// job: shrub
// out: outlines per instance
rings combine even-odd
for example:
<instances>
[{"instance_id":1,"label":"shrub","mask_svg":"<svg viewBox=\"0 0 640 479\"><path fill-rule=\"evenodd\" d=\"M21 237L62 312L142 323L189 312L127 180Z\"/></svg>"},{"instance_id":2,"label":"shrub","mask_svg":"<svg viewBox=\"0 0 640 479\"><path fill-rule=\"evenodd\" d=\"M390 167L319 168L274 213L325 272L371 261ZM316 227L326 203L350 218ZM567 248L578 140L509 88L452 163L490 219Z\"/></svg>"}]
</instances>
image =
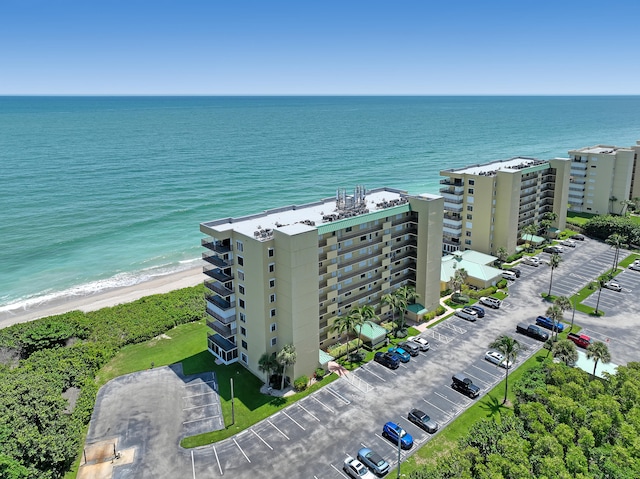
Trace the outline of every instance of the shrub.
<instances>
[{"instance_id":1,"label":"shrub","mask_svg":"<svg viewBox=\"0 0 640 479\"><path fill-rule=\"evenodd\" d=\"M338 344L333 347L329 348L328 353L335 358L343 357L348 351L350 352L354 350L358 347L361 346L362 342L360 339L355 339L350 341L346 344Z\"/></svg>"},{"instance_id":2,"label":"shrub","mask_svg":"<svg viewBox=\"0 0 640 479\"><path fill-rule=\"evenodd\" d=\"M397 331L396 330L395 337L398 338L403 338L407 337L408 334L406 329L401 329Z\"/></svg>"},{"instance_id":3,"label":"shrub","mask_svg":"<svg viewBox=\"0 0 640 479\"><path fill-rule=\"evenodd\" d=\"M317 368L315 371L315 377L317 380L321 380L325 376L326 372L323 368Z\"/></svg>"},{"instance_id":4,"label":"shrub","mask_svg":"<svg viewBox=\"0 0 640 479\"><path fill-rule=\"evenodd\" d=\"M298 392L304 391L307 387L309 382L309 378L308 377L303 375L295 380L294 383L294 389Z\"/></svg>"},{"instance_id":5,"label":"shrub","mask_svg":"<svg viewBox=\"0 0 640 479\"><path fill-rule=\"evenodd\" d=\"M470 297L474 299L478 299L481 297L485 296L489 296L493 294L497 291L497 289L494 285L490 287L482 290L472 291L469 294Z\"/></svg>"},{"instance_id":6,"label":"shrub","mask_svg":"<svg viewBox=\"0 0 640 479\"><path fill-rule=\"evenodd\" d=\"M519 259L525 254L524 251L521 251L521 252L513 254L507 257L506 262L509 263L510 263Z\"/></svg>"},{"instance_id":7,"label":"shrub","mask_svg":"<svg viewBox=\"0 0 640 479\"><path fill-rule=\"evenodd\" d=\"M465 304L469 302L469 296L459 293L455 293L451 296L451 300L455 303L461 304Z\"/></svg>"},{"instance_id":8,"label":"shrub","mask_svg":"<svg viewBox=\"0 0 640 479\"><path fill-rule=\"evenodd\" d=\"M440 292L440 296L441 298L449 295L453 292L453 290L449 288L442 291Z\"/></svg>"},{"instance_id":9,"label":"shrub","mask_svg":"<svg viewBox=\"0 0 640 479\"><path fill-rule=\"evenodd\" d=\"M438 316L440 316L446 312L446 310L444 306L440 305L436 308L435 313L435 315Z\"/></svg>"},{"instance_id":10,"label":"shrub","mask_svg":"<svg viewBox=\"0 0 640 479\"><path fill-rule=\"evenodd\" d=\"M501 279L496 285L497 288L500 289L506 288L508 283L506 279Z\"/></svg>"}]
</instances>

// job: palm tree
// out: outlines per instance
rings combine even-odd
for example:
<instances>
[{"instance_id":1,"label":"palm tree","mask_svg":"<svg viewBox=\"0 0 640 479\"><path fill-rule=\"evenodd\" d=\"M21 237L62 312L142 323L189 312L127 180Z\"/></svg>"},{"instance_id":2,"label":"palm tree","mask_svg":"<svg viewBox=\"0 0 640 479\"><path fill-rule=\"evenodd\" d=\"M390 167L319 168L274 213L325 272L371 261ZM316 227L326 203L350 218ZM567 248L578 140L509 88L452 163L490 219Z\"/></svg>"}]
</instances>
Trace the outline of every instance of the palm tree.
<instances>
[{"instance_id":1,"label":"palm tree","mask_svg":"<svg viewBox=\"0 0 640 479\"><path fill-rule=\"evenodd\" d=\"M596 281L592 282L591 285L594 288L598 288L598 295L597 302L595 310L596 317L599 313L598 309L599 305L600 297L601 292L604 286L607 281L605 278L601 277Z\"/></svg>"},{"instance_id":2,"label":"palm tree","mask_svg":"<svg viewBox=\"0 0 640 479\"><path fill-rule=\"evenodd\" d=\"M558 306L563 312L567 311L571 309L573 310L572 320L570 330L570 332L572 328L575 315L575 306L569 298L565 296L558 296L554 301L554 305Z\"/></svg>"},{"instance_id":3,"label":"palm tree","mask_svg":"<svg viewBox=\"0 0 640 479\"><path fill-rule=\"evenodd\" d=\"M397 330L402 330L404 327L404 314L408 305L413 303L419 296L413 287L405 285L399 288L393 293L382 296L381 301L383 304L387 304L391 306L393 311L398 311L400 316L397 325Z\"/></svg>"},{"instance_id":4,"label":"palm tree","mask_svg":"<svg viewBox=\"0 0 640 479\"><path fill-rule=\"evenodd\" d=\"M553 222L557 221L558 215L558 214L552 211L550 212L546 212L543 216L543 221L541 221L541 226L543 226L545 232L545 236L548 241L548 234L549 230L552 226Z\"/></svg>"},{"instance_id":5,"label":"palm tree","mask_svg":"<svg viewBox=\"0 0 640 479\"><path fill-rule=\"evenodd\" d=\"M552 339L555 341L557 337L558 328L558 324L563 318L563 311L558 305L554 304L548 308L546 312L547 317L553 321L554 326L552 330Z\"/></svg>"},{"instance_id":6,"label":"palm tree","mask_svg":"<svg viewBox=\"0 0 640 479\"><path fill-rule=\"evenodd\" d=\"M390 293L381 296L381 302L383 305L387 305L391 307L392 313L392 322L395 323L395 312L401 309L400 299L397 295Z\"/></svg>"},{"instance_id":7,"label":"palm tree","mask_svg":"<svg viewBox=\"0 0 640 479\"><path fill-rule=\"evenodd\" d=\"M550 296L552 287L553 275L554 270L558 267L562 259L559 254L555 253L553 253L550 258L549 263L550 269L551 267L551 272L549 288L548 295L546 296Z\"/></svg>"},{"instance_id":8,"label":"palm tree","mask_svg":"<svg viewBox=\"0 0 640 479\"><path fill-rule=\"evenodd\" d=\"M362 326L367 323L376 321L379 319L375 312L375 310L372 306L368 305L364 305L359 308L355 309L352 315L354 319L354 328L358 327L358 339L361 340L361 336ZM358 341L357 349L356 353L358 353L360 348L360 341Z\"/></svg>"},{"instance_id":9,"label":"palm tree","mask_svg":"<svg viewBox=\"0 0 640 479\"><path fill-rule=\"evenodd\" d=\"M609 363L611 359L610 353L607 345L603 342L594 342L587 347L587 352L586 354L588 359L593 359L594 361L593 377L594 379L598 362L605 364Z\"/></svg>"},{"instance_id":10,"label":"palm tree","mask_svg":"<svg viewBox=\"0 0 640 479\"><path fill-rule=\"evenodd\" d=\"M534 224L530 224L528 225L523 227L520 232L521 236L521 241L524 240L524 237L527 236L533 237L537 233L537 229L535 225ZM526 243L529 244L529 242Z\"/></svg>"},{"instance_id":11,"label":"palm tree","mask_svg":"<svg viewBox=\"0 0 640 479\"><path fill-rule=\"evenodd\" d=\"M553 356L557 359L561 361L568 366L574 365L578 358L578 354L576 346L573 342L567 339L563 339L553 344L552 349Z\"/></svg>"},{"instance_id":12,"label":"palm tree","mask_svg":"<svg viewBox=\"0 0 640 479\"><path fill-rule=\"evenodd\" d=\"M605 242L616 249L614 257L613 270L614 272L617 268L620 248L623 248L627 246L625 243L627 238L617 233L612 233L605 241Z\"/></svg>"},{"instance_id":13,"label":"palm tree","mask_svg":"<svg viewBox=\"0 0 640 479\"><path fill-rule=\"evenodd\" d=\"M454 292L460 292L461 287L465 282L468 276L467 272L464 268L460 268L455 270L454 275L451 280L451 282Z\"/></svg>"},{"instance_id":14,"label":"palm tree","mask_svg":"<svg viewBox=\"0 0 640 479\"><path fill-rule=\"evenodd\" d=\"M263 372L267 373L267 385L270 385L271 377L273 373L277 369L279 365L276 359L275 354L263 353L258 362L258 369Z\"/></svg>"},{"instance_id":15,"label":"palm tree","mask_svg":"<svg viewBox=\"0 0 640 479\"><path fill-rule=\"evenodd\" d=\"M502 266L508 257L508 252L505 247L499 247L496 252L497 257L500 264L500 269L502 269Z\"/></svg>"},{"instance_id":16,"label":"palm tree","mask_svg":"<svg viewBox=\"0 0 640 479\"><path fill-rule=\"evenodd\" d=\"M622 200L621 202L620 200L621 207L622 206L620 214L622 216L626 216L626 213L629 207L631 206L635 206L635 204L633 201L629 200Z\"/></svg>"},{"instance_id":17,"label":"palm tree","mask_svg":"<svg viewBox=\"0 0 640 479\"><path fill-rule=\"evenodd\" d=\"M349 358L349 333L355 330L356 324L356 320L353 315L344 315L336 318L332 324L330 328L330 332L336 332L341 335L346 333L347 339L347 358Z\"/></svg>"},{"instance_id":18,"label":"palm tree","mask_svg":"<svg viewBox=\"0 0 640 479\"><path fill-rule=\"evenodd\" d=\"M287 367L292 365L296 363L297 358L297 354L295 348L293 344L288 344L283 346L282 350L277 353L276 359L278 363L282 368L282 377L281 390L283 390L285 381L286 371Z\"/></svg>"},{"instance_id":19,"label":"palm tree","mask_svg":"<svg viewBox=\"0 0 640 479\"><path fill-rule=\"evenodd\" d=\"M491 343L489 347L498 351L504 355L506 364L504 365L513 365L521 348L521 344L515 339L506 335L502 335L493 342ZM508 382L509 367L505 367L505 392L503 404L507 402Z\"/></svg>"}]
</instances>

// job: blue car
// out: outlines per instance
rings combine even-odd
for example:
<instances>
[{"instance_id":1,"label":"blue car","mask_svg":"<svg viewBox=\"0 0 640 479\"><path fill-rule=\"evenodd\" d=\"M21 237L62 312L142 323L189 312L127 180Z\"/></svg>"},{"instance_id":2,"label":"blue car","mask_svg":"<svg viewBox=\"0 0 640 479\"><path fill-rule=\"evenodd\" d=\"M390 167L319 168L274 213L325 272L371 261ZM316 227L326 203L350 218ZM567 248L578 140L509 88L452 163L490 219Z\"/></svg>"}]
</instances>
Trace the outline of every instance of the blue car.
<instances>
[{"instance_id":1,"label":"blue car","mask_svg":"<svg viewBox=\"0 0 640 479\"><path fill-rule=\"evenodd\" d=\"M399 444L398 443L398 438L400 438L400 444L402 449L410 449L413 445L413 440L412 436L408 433L401 427L393 422L387 422L383 427L382 435L395 445Z\"/></svg>"},{"instance_id":2,"label":"blue car","mask_svg":"<svg viewBox=\"0 0 640 479\"><path fill-rule=\"evenodd\" d=\"M559 322L556 323L554 329L554 322L551 318L540 316L536 317L536 324L550 330L553 330L561 333L564 329L564 325Z\"/></svg>"},{"instance_id":3,"label":"blue car","mask_svg":"<svg viewBox=\"0 0 640 479\"><path fill-rule=\"evenodd\" d=\"M405 363L409 362L411 357L410 354L403 349L397 346L393 346L395 347L390 347L388 350L389 353L395 354L399 357L401 362Z\"/></svg>"},{"instance_id":4,"label":"blue car","mask_svg":"<svg viewBox=\"0 0 640 479\"><path fill-rule=\"evenodd\" d=\"M473 305L469 307L474 310L477 314L478 318L483 318L485 315L485 310L481 306Z\"/></svg>"}]
</instances>

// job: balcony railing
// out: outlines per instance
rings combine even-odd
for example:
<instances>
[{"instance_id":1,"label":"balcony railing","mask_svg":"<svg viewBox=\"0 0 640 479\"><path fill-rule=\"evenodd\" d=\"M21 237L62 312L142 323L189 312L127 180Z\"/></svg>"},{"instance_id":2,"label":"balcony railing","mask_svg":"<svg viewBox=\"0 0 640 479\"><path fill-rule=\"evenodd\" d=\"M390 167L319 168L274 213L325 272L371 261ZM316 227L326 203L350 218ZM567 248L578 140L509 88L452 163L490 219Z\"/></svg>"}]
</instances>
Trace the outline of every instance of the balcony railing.
<instances>
[{"instance_id":1,"label":"balcony railing","mask_svg":"<svg viewBox=\"0 0 640 479\"><path fill-rule=\"evenodd\" d=\"M218 321L219 321L225 324L229 324L235 321L236 320L235 315L232 315L228 317L225 317L214 310L208 307L206 309L206 313Z\"/></svg>"},{"instance_id":2,"label":"balcony railing","mask_svg":"<svg viewBox=\"0 0 640 479\"><path fill-rule=\"evenodd\" d=\"M227 282L233 280L233 276L229 273L230 274L226 273L218 268L210 268L204 267L203 270L204 274L212 278L222 282Z\"/></svg>"},{"instance_id":3,"label":"balcony railing","mask_svg":"<svg viewBox=\"0 0 640 479\"><path fill-rule=\"evenodd\" d=\"M221 268L225 268L230 267L233 263L233 259L224 259L219 256L215 254L211 254L203 253L202 256L203 260L213 265Z\"/></svg>"},{"instance_id":4,"label":"balcony railing","mask_svg":"<svg viewBox=\"0 0 640 479\"><path fill-rule=\"evenodd\" d=\"M206 248L221 254L229 253L232 249L230 245L224 244L220 242L213 240L209 238L203 238L201 241L202 246Z\"/></svg>"},{"instance_id":5,"label":"balcony railing","mask_svg":"<svg viewBox=\"0 0 640 479\"><path fill-rule=\"evenodd\" d=\"M226 287L218 281L205 281L205 287L212 291L221 295L222 296L230 296L234 291Z\"/></svg>"},{"instance_id":6,"label":"balcony railing","mask_svg":"<svg viewBox=\"0 0 640 479\"><path fill-rule=\"evenodd\" d=\"M207 321L206 323L208 327L212 329L223 336L223 337L228 338L237 334L237 328L233 326L233 328L229 325L224 324L218 321Z\"/></svg>"},{"instance_id":7,"label":"balcony railing","mask_svg":"<svg viewBox=\"0 0 640 479\"><path fill-rule=\"evenodd\" d=\"M235 300L227 300L217 295L213 294L205 294L205 298L216 306L223 310L227 310L231 309L235 307Z\"/></svg>"}]
</instances>

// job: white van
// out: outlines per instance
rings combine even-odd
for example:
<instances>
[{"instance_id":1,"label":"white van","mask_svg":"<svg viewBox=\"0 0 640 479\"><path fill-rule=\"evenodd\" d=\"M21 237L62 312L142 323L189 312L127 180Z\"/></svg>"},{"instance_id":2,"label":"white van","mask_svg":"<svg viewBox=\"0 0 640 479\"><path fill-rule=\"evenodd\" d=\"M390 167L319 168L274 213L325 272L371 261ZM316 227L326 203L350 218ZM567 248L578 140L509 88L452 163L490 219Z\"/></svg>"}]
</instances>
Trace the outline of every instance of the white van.
<instances>
[{"instance_id":1,"label":"white van","mask_svg":"<svg viewBox=\"0 0 640 479\"><path fill-rule=\"evenodd\" d=\"M515 281L517 277L516 273L515 273L511 271L503 271L502 273L502 277L505 279Z\"/></svg>"},{"instance_id":2,"label":"white van","mask_svg":"<svg viewBox=\"0 0 640 479\"><path fill-rule=\"evenodd\" d=\"M499 299L491 297L481 297L479 301L481 304L485 305L494 309L498 309L501 305L501 301Z\"/></svg>"}]
</instances>

